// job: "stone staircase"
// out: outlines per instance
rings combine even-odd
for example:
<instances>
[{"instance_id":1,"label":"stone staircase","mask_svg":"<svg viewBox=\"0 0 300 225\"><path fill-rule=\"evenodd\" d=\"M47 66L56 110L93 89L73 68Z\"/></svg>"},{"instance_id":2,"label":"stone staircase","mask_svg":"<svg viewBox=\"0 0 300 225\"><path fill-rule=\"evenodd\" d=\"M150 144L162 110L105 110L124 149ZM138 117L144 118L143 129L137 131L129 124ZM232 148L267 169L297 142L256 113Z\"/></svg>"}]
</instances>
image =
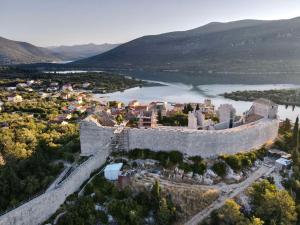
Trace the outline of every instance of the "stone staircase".
<instances>
[{"instance_id":1,"label":"stone staircase","mask_svg":"<svg viewBox=\"0 0 300 225\"><path fill-rule=\"evenodd\" d=\"M129 133L127 128L126 130L126 125L128 121L125 121L121 124L120 124L114 132L114 136L111 142L111 150L114 151L127 151L129 147Z\"/></svg>"}]
</instances>

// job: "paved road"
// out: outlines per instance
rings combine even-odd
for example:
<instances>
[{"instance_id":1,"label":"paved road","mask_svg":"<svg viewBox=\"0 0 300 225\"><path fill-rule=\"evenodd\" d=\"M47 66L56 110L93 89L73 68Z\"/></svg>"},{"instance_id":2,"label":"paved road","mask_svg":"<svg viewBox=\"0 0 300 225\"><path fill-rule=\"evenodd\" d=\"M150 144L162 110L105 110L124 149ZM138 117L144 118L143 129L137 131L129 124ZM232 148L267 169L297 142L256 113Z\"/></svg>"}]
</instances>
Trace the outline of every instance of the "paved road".
<instances>
[{"instance_id":1,"label":"paved road","mask_svg":"<svg viewBox=\"0 0 300 225\"><path fill-rule=\"evenodd\" d=\"M270 174L274 169L274 167L272 166L267 165L263 164L259 169L254 172L251 176L242 182L241 183L224 186L224 189L222 189L223 193L217 200L208 207L203 210L194 216L188 221L184 224L187 225L197 225L210 215L212 211L221 207L225 204L226 200L229 199L233 198L241 193L254 182L261 177L265 175L266 176Z\"/></svg>"}]
</instances>

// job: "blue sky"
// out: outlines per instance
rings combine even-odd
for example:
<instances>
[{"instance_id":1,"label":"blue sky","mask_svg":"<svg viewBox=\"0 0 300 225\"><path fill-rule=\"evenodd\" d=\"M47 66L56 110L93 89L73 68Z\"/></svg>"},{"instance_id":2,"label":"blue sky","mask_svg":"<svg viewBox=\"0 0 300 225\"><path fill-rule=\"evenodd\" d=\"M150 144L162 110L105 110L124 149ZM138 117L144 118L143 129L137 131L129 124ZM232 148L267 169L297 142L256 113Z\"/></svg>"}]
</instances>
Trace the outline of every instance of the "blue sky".
<instances>
[{"instance_id":1,"label":"blue sky","mask_svg":"<svg viewBox=\"0 0 300 225\"><path fill-rule=\"evenodd\" d=\"M300 0L0 0L0 36L11 39L25 41L41 46L66 45L91 43L122 43L144 35L161 33L178 30L185 30L197 27L213 21L223 22L244 19L282 19L300 16Z\"/></svg>"}]
</instances>

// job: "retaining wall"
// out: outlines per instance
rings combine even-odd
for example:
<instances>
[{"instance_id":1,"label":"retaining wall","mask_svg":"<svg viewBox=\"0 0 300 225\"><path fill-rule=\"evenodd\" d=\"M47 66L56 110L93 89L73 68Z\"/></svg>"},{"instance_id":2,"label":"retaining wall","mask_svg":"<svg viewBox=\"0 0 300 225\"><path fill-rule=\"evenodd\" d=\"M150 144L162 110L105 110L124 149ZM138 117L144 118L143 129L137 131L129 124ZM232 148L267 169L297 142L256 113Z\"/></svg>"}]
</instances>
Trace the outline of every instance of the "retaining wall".
<instances>
[{"instance_id":1,"label":"retaining wall","mask_svg":"<svg viewBox=\"0 0 300 225\"><path fill-rule=\"evenodd\" d=\"M98 150L96 154L92 156L86 161L79 166L61 183L59 187L43 194L26 203L15 209L5 214L0 217L0 225L37 225L42 223L45 221L58 210L60 206L66 199L69 195L77 191L86 179L87 180L92 172L99 168L105 163L106 159L110 152L108 147L104 147L98 146Z\"/></svg>"}]
</instances>

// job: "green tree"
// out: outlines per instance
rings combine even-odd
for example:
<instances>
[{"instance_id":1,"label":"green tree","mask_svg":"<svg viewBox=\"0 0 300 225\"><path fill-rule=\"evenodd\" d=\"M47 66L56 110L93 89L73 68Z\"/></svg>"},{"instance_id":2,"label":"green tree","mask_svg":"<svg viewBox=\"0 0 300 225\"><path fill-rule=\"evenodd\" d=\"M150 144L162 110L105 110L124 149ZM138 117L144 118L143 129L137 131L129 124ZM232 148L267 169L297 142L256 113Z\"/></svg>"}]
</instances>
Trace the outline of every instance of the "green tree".
<instances>
[{"instance_id":1,"label":"green tree","mask_svg":"<svg viewBox=\"0 0 300 225\"><path fill-rule=\"evenodd\" d=\"M214 163L212 167L212 169L218 176L223 177L226 175L226 167L227 169L226 163L223 162L223 161L219 161L215 163Z\"/></svg>"},{"instance_id":2,"label":"green tree","mask_svg":"<svg viewBox=\"0 0 300 225\"><path fill-rule=\"evenodd\" d=\"M212 220L211 224L214 225L246 225L246 219L240 210L241 210L241 206L237 204L234 200L230 199L228 200L227 200L224 206L218 210L214 211L211 216Z\"/></svg>"},{"instance_id":3,"label":"green tree","mask_svg":"<svg viewBox=\"0 0 300 225\"><path fill-rule=\"evenodd\" d=\"M297 143L299 143L299 117L297 117L295 122L294 125L293 130L292 143L292 147L297 147Z\"/></svg>"},{"instance_id":4,"label":"green tree","mask_svg":"<svg viewBox=\"0 0 300 225\"><path fill-rule=\"evenodd\" d=\"M287 191L283 190L276 190L275 185L271 184L266 180L261 181L263 182L256 183L252 186L249 193L250 201L255 216L261 218L268 225L279 224L292 225L296 223L297 215L296 210L295 203L291 196L290 196Z\"/></svg>"}]
</instances>

